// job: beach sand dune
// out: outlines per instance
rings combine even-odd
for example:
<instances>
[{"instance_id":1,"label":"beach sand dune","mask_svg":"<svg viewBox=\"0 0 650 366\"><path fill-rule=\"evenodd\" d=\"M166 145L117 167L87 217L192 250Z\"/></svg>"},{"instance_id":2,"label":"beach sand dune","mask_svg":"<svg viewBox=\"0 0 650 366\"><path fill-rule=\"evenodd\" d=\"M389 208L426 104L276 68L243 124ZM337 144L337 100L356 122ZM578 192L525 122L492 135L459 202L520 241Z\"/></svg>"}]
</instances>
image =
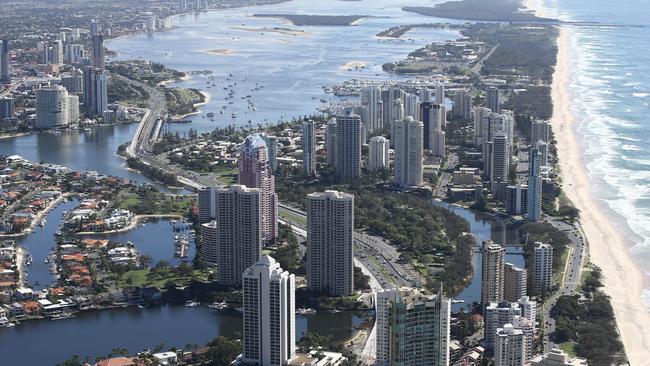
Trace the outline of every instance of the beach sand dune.
<instances>
[{"instance_id":1,"label":"beach sand dune","mask_svg":"<svg viewBox=\"0 0 650 366\"><path fill-rule=\"evenodd\" d=\"M581 224L587 237L591 262L603 269L605 291L610 297L623 343L625 347L628 359L631 365L650 365L647 353L650 349L650 310L642 303L642 294L644 283L643 273L633 260L629 251L630 244L625 237L615 226L614 221L609 218L602 202L598 202L592 194L592 186L582 156L583 150L578 141L576 129L580 122L571 109L572 97L570 93L571 74L570 30L562 26L558 42L559 47L558 62L554 76L552 95L554 110L552 125L555 137L558 142L558 151L562 174L563 188L567 196L581 212Z\"/></svg>"}]
</instances>

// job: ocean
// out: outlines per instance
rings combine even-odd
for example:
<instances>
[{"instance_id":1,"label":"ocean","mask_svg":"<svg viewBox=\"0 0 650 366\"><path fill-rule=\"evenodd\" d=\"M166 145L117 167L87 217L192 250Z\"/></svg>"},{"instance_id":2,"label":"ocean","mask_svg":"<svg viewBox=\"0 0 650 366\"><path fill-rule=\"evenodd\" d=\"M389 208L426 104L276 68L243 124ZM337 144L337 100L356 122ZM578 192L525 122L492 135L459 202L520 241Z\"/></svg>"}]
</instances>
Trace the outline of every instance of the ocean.
<instances>
[{"instance_id":1,"label":"ocean","mask_svg":"<svg viewBox=\"0 0 650 366\"><path fill-rule=\"evenodd\" d=\"M579 142L583 148L583 159L592 183L592 193L606 206L612 220L621 230L628 242L632 255L644 271L650 277L650 47L650 7L647 0L608 1L604 0L543 0L539 2L547 16L566 21L595 22L614 25L616 27L570 27L569 34L570 52L572 56L570 92L573 98L572 109L579 122L577 130ZM650 287L644 291L644 303L650 308Z\"/></svg>"}]
</instances>

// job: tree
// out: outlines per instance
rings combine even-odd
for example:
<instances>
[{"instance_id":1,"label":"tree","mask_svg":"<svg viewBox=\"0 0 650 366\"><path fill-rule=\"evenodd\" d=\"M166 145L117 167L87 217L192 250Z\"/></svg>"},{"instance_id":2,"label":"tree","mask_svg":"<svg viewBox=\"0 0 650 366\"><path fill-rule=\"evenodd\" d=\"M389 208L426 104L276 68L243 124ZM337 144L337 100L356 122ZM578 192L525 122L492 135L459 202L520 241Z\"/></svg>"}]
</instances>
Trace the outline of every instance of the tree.
<instances>
[{"instance_id":1,"label":"tree","mask_svg":"<svg viewBox=\"0 0 650 366\"><path fill-rule=\"evenodd\" d=\"M223 336L219 336L208 344L209 350L207 356L210 366L228 366L242 351L242 346L240 342L231 339Z\"/></svg>"}]
</instances>

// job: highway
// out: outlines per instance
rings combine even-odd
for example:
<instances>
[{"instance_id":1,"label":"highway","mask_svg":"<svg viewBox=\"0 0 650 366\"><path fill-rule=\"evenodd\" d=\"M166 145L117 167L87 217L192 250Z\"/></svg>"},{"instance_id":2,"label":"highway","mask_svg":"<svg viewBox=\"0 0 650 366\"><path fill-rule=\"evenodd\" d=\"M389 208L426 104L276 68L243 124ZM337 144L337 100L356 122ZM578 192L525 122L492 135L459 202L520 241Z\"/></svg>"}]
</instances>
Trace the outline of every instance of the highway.
<instances>
[{"instance_id":1,"label":"highway","mask_svg":"<svg viewBox=\"0 0 650 366\"><path fill-rule=\"evenodd\" d=\"M568 253L567 259L564 270L564 275L560 282L558 291L545 301L539 314L543 315L544 322L541 326L543 330L544 340L544 353L548 353L551 349L559 347L550 340L549 336L555 329L555 322L550 316L550 312L552 308L556 303L560 296L573 294L579 289L582 270L587 261L587 247L584 233L579 225L567 223L557 218L546 217L545 220L560 230L564 231L570 239L570 243L567 249ZM554 269L555 272L560 269Z\"/></svg>"}]
</instances>

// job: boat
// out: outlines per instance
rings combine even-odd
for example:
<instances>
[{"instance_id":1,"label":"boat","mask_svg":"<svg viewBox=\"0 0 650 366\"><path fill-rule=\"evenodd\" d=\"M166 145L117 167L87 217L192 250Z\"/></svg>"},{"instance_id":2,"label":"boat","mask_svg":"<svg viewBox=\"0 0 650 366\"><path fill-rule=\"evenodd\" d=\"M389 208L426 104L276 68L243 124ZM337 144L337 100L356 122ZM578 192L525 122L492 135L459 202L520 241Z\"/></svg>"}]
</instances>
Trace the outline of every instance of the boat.
<instances>
[{"instance_id":1,"label":"boat","mask_svg":"<svg viewBox=\"0 0 650 366\"><path fill-rule=\"evenodd\" d=\"M221 302L216 302L216 301L214 302L207 307L218 310L223 310L228 308L228 306L226 302L225 301Z\"/></svg>"},{"instance_id":2,"label":"boat","mask_svg":"<svg viewBox=\"0 0 650 366\"><path fill-rule=\"evenodd\" d=\"M215 116L215 113L211 112L209 112L208 114L207 112L207 117L211 118Z\"/></svg>"},{"instance_id":3,"label":"boat","mask_svg":"<svg viewBox=\"0 0 650 366\"><path fill-rule=\"evenodd\" d=\"M452 300L452 304L460 304L465 303L465 300Z\"/></svg>"},{"instance_id":4,"label":"boat","mask_svg":"<svg viewBox=\"0 0 650 366\"><path fill-rule=\"evenodd\" d=\"M311 308L298 308L296 311L297 314L304 315L311 315L316 313L316 310Z\"/></svg>"},{"instance_id":5,"label":"boat","mask_svg":"<svg viewBox=\"0 0 650 366\"><path fill-rule=\"evenodd\" d=\"M237 113L234 113L234 111L231 115L232 118L237 118Z\"/></svg>"},{"instance_id":6,"label":"boat","mask_svg":"<svg viewBox=\"0 0 650 366\"><path fill-rule=\"evenodd\" d=\"M185 307L198 307L200 304L201 303L197 302L189 300L190 301L185 302Z\"/></svg>"},{"instance_id":7,"label":"boat","mask_svg":"<svg viewBox=\"0 0 650 366\"><path fill-rule=\"evenodd\" d=\"M60 320L64 319L73 318L75 317L75 315L70 313L63 313L59 314L56 314L51 317L51 320Z\"/></svg>"},{"instance_id":8,"label":"boat","mask_svg":"<svg viewBox=\"0 0 650 366\"><path fill-rule=\"evenodd\" d=\"M16 323L15 323L10 322L6 324L5 327L8 328L15 327L16 325Z\"/></svg>"},{"instance_id":9,"label":"boat","mask_svg":"<svg viewBox=\"0 0 650 366\"><path fill-rule=\"evenodd\" d=\"M244 308L242 307L238 307L234 309L239 312L243 312L244 310Z\"/></svg>"}]
</instances>

